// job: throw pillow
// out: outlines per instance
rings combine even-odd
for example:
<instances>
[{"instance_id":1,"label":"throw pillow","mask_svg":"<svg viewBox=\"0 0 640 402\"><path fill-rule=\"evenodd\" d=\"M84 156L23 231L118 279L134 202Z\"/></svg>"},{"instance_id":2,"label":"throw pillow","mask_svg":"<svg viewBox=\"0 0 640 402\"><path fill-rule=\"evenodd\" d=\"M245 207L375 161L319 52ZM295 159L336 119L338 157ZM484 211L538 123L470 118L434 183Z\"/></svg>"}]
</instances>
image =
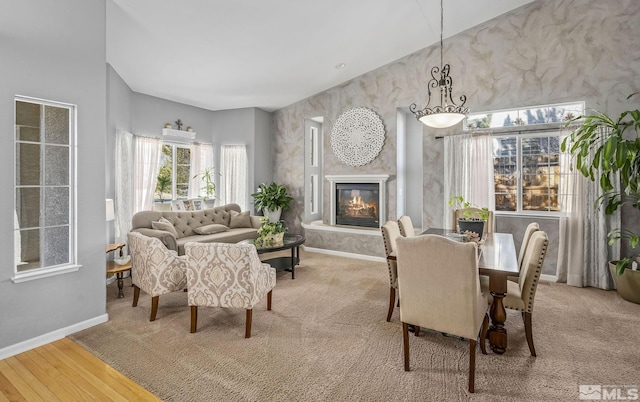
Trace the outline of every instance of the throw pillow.
<instances>
[{"instance_id":1,"label":"throw pillow","mask_svg":"<svg viewBox=\"0 0 640 402\"><path fill-rule=\"evenodd\" d=\"M213 234L226 231L228 230L228 227L224 225L220 224L208 224L210 225L206 225L198 227L193 229L194 232L201 235Z\"/></svg>"},{"instance_id":2,"label":"throw pillow","mask_svg":"<svg viewBox=\"0 0 640 402\"><path fill-rule=\"evenodd\" d=\"M152 223L152 227L153 229L166 231L170 233L175 237L178 238L178 235L176 230L172 223L166 219L162 218L158 221L153 221Z\"/></svg>"},{"instance_id":3,"label":"throw pillow","mask_svg":"<svg viewBox=\"0 0 640 402\"><path fill-rule=\"evenodd\" d=\"M230 211L230 215L231 213L229 228L252 228L251 219L248 211L246 211L239 213L235 211Z\"/></svg>"}]
</instances>

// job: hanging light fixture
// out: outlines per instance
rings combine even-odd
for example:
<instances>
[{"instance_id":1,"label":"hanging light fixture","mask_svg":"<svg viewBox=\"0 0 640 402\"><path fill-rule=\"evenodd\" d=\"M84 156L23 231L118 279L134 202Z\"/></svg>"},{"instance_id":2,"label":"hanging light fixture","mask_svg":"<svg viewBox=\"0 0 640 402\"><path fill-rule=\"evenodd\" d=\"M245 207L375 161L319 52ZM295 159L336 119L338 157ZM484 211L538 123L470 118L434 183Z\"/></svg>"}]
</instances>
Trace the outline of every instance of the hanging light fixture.
<instances>
[{"instance_id":1,"label":"hanging light fixture","mask_svg":"<svg viewBox=\"0 0 640 402\"><path fill-rule=\"evenodd\" d=\"M412 104L409 109L415 116L420 121L428 126L436 128L445 128L450 127L458 123L464 119L470 108L465 107L466 99L465 95L460 96L460 105L456 105L452 98L452 79L449 74L450 68L450 64L443 64L443 0L441 0L441 6L440 47L440 67L434 66L431 70L432 79L428 82L428 93L429 99L427 104L423 109L419 109L416 103ZM440 97L440 104L429 107L431 103L432 90L439 87ZM435 78L439 75L439 78Z\"/></svg>"}]
</instances>

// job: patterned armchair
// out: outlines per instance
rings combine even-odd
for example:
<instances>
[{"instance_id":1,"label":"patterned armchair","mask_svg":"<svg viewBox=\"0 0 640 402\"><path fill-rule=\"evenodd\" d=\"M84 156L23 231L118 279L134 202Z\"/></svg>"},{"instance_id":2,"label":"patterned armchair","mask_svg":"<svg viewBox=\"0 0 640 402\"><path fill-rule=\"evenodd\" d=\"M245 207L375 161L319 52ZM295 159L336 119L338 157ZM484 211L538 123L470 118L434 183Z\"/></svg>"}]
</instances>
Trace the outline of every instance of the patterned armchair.
<instances>
[{"instance_id":1,"label":"patterned armchair","mask_svg":"<svg viewBox=\"0 0 640 402\"><path fill-rule=\"evenodd\" d=\"M129 232L128 238L132 267L132 281L134 288L133 308L137 306L141 289L152 297L152 305L150 321L155 321L158 308L159 296L168 293L185 289L186 285L186 257L178 256L176 252L168 250L160 239L146 236L136 232Z\"/></svg>"},{"instance_id":2,"label":"patterned armchair","mask_svg":"<svg viewBox=\"0 0 640 402\"><path fill-rule=\"evenodd\" d=\"M276 283L276 270L269 265L260 261L255 246L248 244L206 243L187 242L185 246L185 255L187 259L187 272L188 303L191 308L191 334L196 332L198 306L204 306L246 309L246 319L245 338L250 338L251 334L252 308L267 295L267 310L271 310L272 290Z\"/></svg>"}]
</instances>

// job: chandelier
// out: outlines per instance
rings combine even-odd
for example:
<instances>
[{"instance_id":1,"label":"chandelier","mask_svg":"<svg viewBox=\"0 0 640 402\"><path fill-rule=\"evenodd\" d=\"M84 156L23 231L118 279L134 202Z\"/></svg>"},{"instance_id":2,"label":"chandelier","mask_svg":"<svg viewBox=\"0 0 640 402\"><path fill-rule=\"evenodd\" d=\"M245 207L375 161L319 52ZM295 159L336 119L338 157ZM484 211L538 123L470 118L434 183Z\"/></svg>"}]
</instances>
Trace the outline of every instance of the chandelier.
<instances>
[{"instance_id":1,"label":"chandelier","mask_svg":"<svg viewBox=\"0 0 640 402\"><path fill-rule=\"evenodd\" d=\"M427 104L423 109L419 109L416 103L411 104L409 108L418 120L428 126L435 128L445 128L450 127L458 123L464 119L470 108L465 107L466 99L465 95L459 96L460 105L456 105L452 98L452 79L449 74L450 68L450 64L443 64L443 0L441 0L441 6L440 47L440 67L434 66L431 70L432 79L428 82L428 93L429 99ZM440 96L440 104L430 107L432 94L432 89L439 88Z\"/></svg>"}]
</instances>

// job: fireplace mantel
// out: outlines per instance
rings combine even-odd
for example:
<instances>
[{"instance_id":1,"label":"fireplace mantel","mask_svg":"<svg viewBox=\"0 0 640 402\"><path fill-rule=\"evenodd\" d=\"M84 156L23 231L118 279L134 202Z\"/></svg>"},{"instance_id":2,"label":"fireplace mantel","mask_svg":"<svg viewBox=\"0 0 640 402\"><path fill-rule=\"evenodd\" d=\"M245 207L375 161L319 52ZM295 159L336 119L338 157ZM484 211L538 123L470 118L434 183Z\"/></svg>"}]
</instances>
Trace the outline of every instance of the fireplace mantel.
<instances>
[{"instance_id":1,"label":"fireplace mantel","mask_svg":"<svg viewBox=\"0 0 640 402\"><path fill-rule=\"evenodd\" d=\"M336 225L335 211L336 205L336 198L335 183L375 183L379 184L379 202L378 206L379 210L379 221L382 226L386 221L386 183L389 179L389 175L326 175L325 178L330 184L330 225Z\"/></svg>"}]
</instances>

